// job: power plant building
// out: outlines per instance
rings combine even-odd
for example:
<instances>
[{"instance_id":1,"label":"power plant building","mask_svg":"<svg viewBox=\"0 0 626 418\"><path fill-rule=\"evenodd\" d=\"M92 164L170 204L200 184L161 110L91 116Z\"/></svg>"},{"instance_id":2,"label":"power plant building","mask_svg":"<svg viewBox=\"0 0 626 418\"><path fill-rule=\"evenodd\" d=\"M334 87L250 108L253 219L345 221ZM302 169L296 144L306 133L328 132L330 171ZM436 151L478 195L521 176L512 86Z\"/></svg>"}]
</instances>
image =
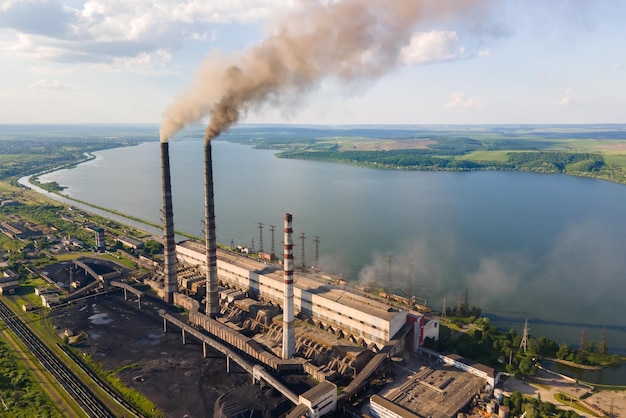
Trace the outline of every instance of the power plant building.
<instances>
[{"instance_id":1,"label":"power plant building","mask_svg":"<svg viewBox=\"0 0 626 418\"><path fill-rule=\"evenodd\" d=\"M398 309L382 301L330 284L321 275L293 273L293 299L295 314L301 313L313 320L316 325L337 335L380 348L386 344L409 322L415 323L415 344L411 344L415 350L427 336L438 338L438 326L425 322L424 317L417 313ZM226 286L240 289L263 300L282 306L284 299L284 278L282 269L231 252L217 250L217 258L218 280ZM181 262L205 268L205 248L201 243L189 240L177 244L176 253Z\"/></svg>"}]
</instances>

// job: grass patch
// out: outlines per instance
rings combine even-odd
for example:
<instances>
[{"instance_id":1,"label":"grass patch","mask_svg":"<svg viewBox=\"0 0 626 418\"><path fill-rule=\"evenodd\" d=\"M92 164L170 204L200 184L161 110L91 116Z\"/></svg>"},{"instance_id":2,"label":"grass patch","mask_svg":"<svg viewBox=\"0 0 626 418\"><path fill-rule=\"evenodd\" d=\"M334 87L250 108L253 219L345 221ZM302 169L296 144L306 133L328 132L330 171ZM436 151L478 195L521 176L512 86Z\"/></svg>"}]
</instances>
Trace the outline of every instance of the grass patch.
<instances>
[{"instance_id":1,"label":"grass patch","mask_svg":"<svg viewBox=\"0 0 626 418\"><path fill-rule=\"evenodd\" d=\"M60 417L64 415L59 411L57 403L62 397L65 405L75 405L60 388L55 385L42 385L43 379L48 380L43 371L38 369L36 360L9 331L0 332L0 397L2 401L0 408L0 416L17 417L45 416L50 417ZM21 354L17 355L15 351L17 349ZM52 398L57 398L56 402L52 402ZM78 414L77 409L73 413Z\"/></svg>"},{"instance_id":2,"label":"grass patch","mask_svg":"<svg viewBox=\"0 0 626 418\"><path fill-rule=\"evenodd\" d=\"M121 254L120 253L119 258L110 254L102 254L98 256L98 258L110 260L123 265L132 269L136 269L137 265L131 260L127 258Z\"/></svg>"},{"instance_id":3,"label":"grass patch","mask_svg":"<svg viewBox=\"0 0 626 418\"><path fill-rule=\"evenodd\" d=\"M0 181L0 193L12 193L20 191L20 189L16 187L5 181Z\"/></svg>"},{"instance_id":4,"label":"grass patch","mask_svg":"<svg viewBox=\"0 0 626 418\"><path fill-rule=\"evenodd\" d=\"M508 151L476 151L456 158L460 160L479 161L489 161L508 162Z\"/></svg>"},{"instance_id":5,"label":"grass patch","mask_svg":"<svg viewBox=\"0 0 626 418\"><path fill-rule=\"evenodd\" d=\"M615 165L622 168L626 168L626 154L622 153L612 153L606 152L608 153L603 153L603 155L607 164L611 165Z\"/></svg>"},{"instance_id":6,"label":"grass patch","mask_svg":"<svg viewBox=\"0 0 626 418\"><path fill-rule=\"evenodd\" d=\"M25 162L44 161L49 157L47 156L28 154L0 154L0 164L13 164L19 162Z\"/></svg>"},{"instance_id":7,"label":"grass patch","mask_svg":"<svg viewBox=\"0 0 626 418\"><path fill-rule=\"evenodd\" d=\"M562 393L558 393L554 395L555 400L564 405L570 406L570 407L583 413L586 415L595 416L592 411L582 405L578 400L571 397Z\"/></svg>"},{"instance_id":8,"label":"grass patch","mask_svg":"<svg viewBox=\"0 0 626 418\"><path fill-rule=\"evenodd\" d=\"M93 254L93 253L89 251L86 251L82 252L73 252L69 253L57 254L53 255L53 260L49 263L45 264L48 265L53 264L58 262L69 261L74 260L83 256L88 256Z\"/></svg>"}]
</instances>

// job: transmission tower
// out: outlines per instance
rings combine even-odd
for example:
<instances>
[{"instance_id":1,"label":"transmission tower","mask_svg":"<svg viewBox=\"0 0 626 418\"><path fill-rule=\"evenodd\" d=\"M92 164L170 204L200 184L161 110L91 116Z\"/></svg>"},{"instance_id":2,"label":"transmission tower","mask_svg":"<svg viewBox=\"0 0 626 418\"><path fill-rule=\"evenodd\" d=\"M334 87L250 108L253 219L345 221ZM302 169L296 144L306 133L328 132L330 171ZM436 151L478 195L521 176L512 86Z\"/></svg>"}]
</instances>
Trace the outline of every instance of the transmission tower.
<instances>
[{"instance_id":1,"label":"transmission tower","mask_svg":"<svg viewBox=\"0 0 626 418\"><path fill-rule=\"evenodd\" d=\"M230 244L231 250L234 249L234 241L235 240L231 239Z\"/></svg>"},{"instance_id":2,"label":"transmission tower","mask_svg":"<svg viewBox=\"0 0 626 418\"><path fill-rule=\"evenodd\" d=\"M263 252L263 231L264 223L259 222L258 224L259 232L259 252Z\"/></svg>"},{"instance_id":3,"label":"transmission tower","mask_svg":"<svg viewBox=\"0 0 626 418\"><path fill-rule=\"evenodd\" d=\"M251 246L249 250L249 253L254 253L256 252L255 249L254 239L252 239L251 244Z\"/></svg>"},{"instance_id":4,"label":"transmission tower","mask_svg":"<svg viewBox=\"0 0 626 418\"><path fill-rule=\"evenodd\" d=\"M270 256L272 260L274 260L276 256L275 255L275 246L274 233L276 229L276 226L270 225L271 237L271 252Z\"/></svg>"},{"instance_id":5,"label":"transmission tower","mask_svg":"<svg viewBox=\"0 0 626 418\"><path fill-rule=\"evenodd\" d=\"M456 309L455 317L461 317L462 315L462 305L461 298L459 295L457 298Z\"/></svg>"},{"instance_id":6,"label":"transmission tower","mask_svg":"<svg viewBox=\"0 0 626 418\"><path fill-rule=\"evenodd\" d=\"M306 236L305 233L300 233L301 243L301 267L304 269L306 269L305 255L305 240Z\"/></svg>"},{"instance_id":7,"label":"transmission tower","mask_svg":"<svg viewBox=\"0 0 626 418\"><path fill-rule=\"evenodd\" d=\"M528 346L528 342L529 334L530 329L528 325L528 321L526 318L523 330L522 337L520 345L520 349L521 347L525 353L526 351Z\"/></svg>"},{"instance_id":8,"label":"transmission tower","mask_svg":"<svg viewBox=\"0 0 626 418\"><path fill-rule=\"evenodd\" d=\"M314 238L315 248L315 265L318 270L320 270L319 261L319 245L320 241L319 236L315 236Z\"/></svg>"},{"instance_id":9,"label":"transmission tower","mask_svg":"<svg viewBox=\"0 0 626 418\"><path fill-rule=\"evenodd\" d=\"M392 270L392 264L393 258L391 253L388 253L387 257L388 265L388 272L387 276L388 284L388 292L390 295L393 291Z\"/></svg>"}]
</instances>

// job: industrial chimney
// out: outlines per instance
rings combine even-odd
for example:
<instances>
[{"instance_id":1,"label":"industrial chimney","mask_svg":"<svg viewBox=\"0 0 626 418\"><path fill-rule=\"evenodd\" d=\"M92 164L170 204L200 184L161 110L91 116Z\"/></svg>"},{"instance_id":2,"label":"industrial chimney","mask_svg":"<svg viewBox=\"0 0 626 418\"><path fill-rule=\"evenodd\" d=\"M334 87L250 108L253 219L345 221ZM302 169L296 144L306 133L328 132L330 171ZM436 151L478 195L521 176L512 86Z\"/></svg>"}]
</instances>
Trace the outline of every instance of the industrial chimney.
<instances>
[{"instance_id":1,"label":"industrial chimney","mask_svg":"<svg viewBox=\"0 0 626 418\"><path fill-rule=\"evenodd\" d=\"M218 287L217 272L217 251L214 201L211 142L206 140L204 149L205 153L205 223L206 257L207 268L206 277L206 304L205 315L215 318L219 313Z\"/></svg>"},{"instance_id":2,"label":"industrial chimney","mask_svg":"<svg viewBox=\"0 0 626 418\"><path fill-rule=\"evenodd\" d=\"M283 316L283 333L282 358L287 359L291 358L295 352L294 310L293 272L293 260L292 223L292 214L286 213L284 219L284 261L283 265L284 269L284 293Z\"/></svg>"},{"instance_id":3,"label":"industrial chimney","mask_svg":"<svg viewBox=\"0 0 626 418\"><path fill-rule=\"evenodd\" d=\"M178 289L177 283L176 266L176 254L175 237L173 221L173 212L171 186L169 158L169 142L161 142L162 183L163 206L162 211L164 226L163 232L164 236L164 298L167 303L173 303L173 295Z\"/></svg>"}]
</instances>

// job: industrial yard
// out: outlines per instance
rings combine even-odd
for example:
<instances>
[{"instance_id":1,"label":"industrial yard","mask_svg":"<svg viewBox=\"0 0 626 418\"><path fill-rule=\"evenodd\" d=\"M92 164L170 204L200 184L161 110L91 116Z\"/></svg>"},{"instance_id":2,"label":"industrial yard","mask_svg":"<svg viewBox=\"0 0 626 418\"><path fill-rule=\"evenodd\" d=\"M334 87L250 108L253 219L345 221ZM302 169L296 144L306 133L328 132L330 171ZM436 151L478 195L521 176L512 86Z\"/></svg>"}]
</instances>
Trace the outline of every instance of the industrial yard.
<instances>
[{"instance_id":1,"label":"industrial yard","mask_svg":"<svg viewBox=\"0 0 626 418\"><path fill-rule=\"evenodd\" d=\"M135 300L124 300L123 293L93 299L54 311L53 321L60 333L70 332L75 335L85 332L88 336L76 347L83 353L101 363L104 370L115 371L125 384L149 398L165 416L220 417L218 412L232 409L253 410L256 417L275 417L285 412L288 402L269 388L252 385L251 376L234 366L230 374L226 372L226 359L218 353L210 352L205 359L198 341L188 340L184 346L179 332L163 334L163 321L158 315L157 310L166 308L165 304L153 299L144 299L140 310Z\"/></svg>"}]
</instances>

